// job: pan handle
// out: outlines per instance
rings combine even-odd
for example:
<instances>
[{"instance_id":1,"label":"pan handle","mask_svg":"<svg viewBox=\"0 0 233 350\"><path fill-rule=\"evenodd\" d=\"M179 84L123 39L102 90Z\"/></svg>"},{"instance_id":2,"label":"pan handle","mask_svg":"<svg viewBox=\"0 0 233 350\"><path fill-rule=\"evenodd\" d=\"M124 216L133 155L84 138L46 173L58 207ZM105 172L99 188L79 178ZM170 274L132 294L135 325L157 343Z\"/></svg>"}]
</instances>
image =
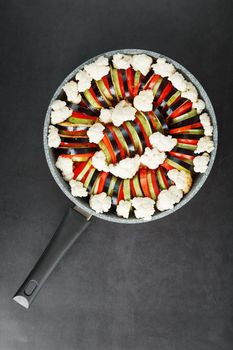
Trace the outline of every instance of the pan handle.
<instances>
[{"instance_id":1,"label":"pan handle","mask_svg":"<svg viewBox=\"0 0 233 350\"><path fill-rule=\"evenodd\" d=\"M61 259L82 233L86 229L90 223L89 221L90 217L85 217L74 209L69 208L62 221L55 232L45 250L24 282L13 297L13 300L17 302L24 307L28 309L38 293L49 276L55 268Z\"/></svg>"}]
</instances>

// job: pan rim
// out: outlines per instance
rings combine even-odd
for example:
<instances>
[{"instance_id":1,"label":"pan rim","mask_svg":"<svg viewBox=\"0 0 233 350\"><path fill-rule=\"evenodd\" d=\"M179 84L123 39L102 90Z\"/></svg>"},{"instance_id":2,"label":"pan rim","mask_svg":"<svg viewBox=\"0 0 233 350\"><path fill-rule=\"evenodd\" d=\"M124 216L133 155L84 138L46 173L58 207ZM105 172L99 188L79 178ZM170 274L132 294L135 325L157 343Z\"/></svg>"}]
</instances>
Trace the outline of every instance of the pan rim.
<instances>
[{"instance_id":1,"label":"pan rim","mask_svg":"<svg viewBox=\"0 0 233 350\"><path fill-rule=\"evenodd\" d=\"M216 117L213 106L208 95L200 82L195 77L195 76L179 63L163 54L148 50L142 49L117 49L119 50L108 51L89 59L77 67L63 80L54 93L49 103L45 118L43 130L43 143L46 160L51 173L55 181L63 192L74 204L88 215L92 215L101 219L112 222L128 224L145 223L163 218L177 211L190 201L199 191L206 181L212 169L216 156L218 140L218 130ZM154 58L163 57L177 69L194 84L198 91L199 95L204 101L206 105L205 111L210 115L213 127L213 139L215 147L211 153L208 168L206 172L198 175L191 189L178 204L175 205L173 209L161 212L156 211L150 220L132 218L126 219L119 217L115 214L110 213L102 214L97 213L89 207L89 203L86 203L80 199L73 197L68 188L67 184L62 177L54 162L52 151L48 146L47 138L50 121L51 105L61 91L63 85L69 81L80 70L87 64L91 63L99 57L104 55L111 58L115 53L130 54L145 54Z\"/></svg>"}]
</instances>

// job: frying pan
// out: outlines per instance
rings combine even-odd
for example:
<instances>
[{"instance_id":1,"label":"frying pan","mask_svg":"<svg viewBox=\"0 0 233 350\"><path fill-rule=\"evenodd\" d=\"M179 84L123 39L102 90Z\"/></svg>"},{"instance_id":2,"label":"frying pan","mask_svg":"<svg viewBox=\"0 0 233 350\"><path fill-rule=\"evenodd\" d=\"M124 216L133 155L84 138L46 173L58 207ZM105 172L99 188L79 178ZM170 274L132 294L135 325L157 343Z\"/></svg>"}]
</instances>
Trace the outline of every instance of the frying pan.
<instances>
[{"instance_id":1,"label":"frying pan","mask_svg":"<svg viewBox=\"0 0 233 350\"><path fill-rule=\"evenodd\" d=\"M58 97L62 90L62 86L74 77L78 71L84 68L84 65L91 63L101 56L112 57L115 53L132 54L146 54L156 59L161 56L165 57L167 61L171 63L183 74L185 78L193 83L196 87L200 96L204 101L206 105L206 112L210 115L214 129L213 136L215 147L210 156L210 161L207 171L203 174L197 175L190 191L173 209L162 212L155 212L151 221L159 219L169 215L183 206L191 200L197 193L203 185L207 178L213 165L216 154L217 142L217 126L216 119L213 107L207 94L202 86L194 76L190 72L177 62L163 55L151 51L138 49L124 49L120 50L112 51L97 56L85 62L68 75L55 92L51 100L46 114L43 133L43 140L46 159L53 178L63 192L73 203L74 207L68 209L66 213L47 247L30 273L13 298L16 302L28 309L41 288L51 273L64 255L77 239L96 218L118 223L121 224L132 224L146 222L142 219L131 218L125 219L121 218L113 213L101 214L97 213L90 208L87 199L73 197L70 192L69 186L64 180L55 165L56 157L53 150L48 147L47 137L50 121L51 105Z\"/></svg>"}]
</instances>

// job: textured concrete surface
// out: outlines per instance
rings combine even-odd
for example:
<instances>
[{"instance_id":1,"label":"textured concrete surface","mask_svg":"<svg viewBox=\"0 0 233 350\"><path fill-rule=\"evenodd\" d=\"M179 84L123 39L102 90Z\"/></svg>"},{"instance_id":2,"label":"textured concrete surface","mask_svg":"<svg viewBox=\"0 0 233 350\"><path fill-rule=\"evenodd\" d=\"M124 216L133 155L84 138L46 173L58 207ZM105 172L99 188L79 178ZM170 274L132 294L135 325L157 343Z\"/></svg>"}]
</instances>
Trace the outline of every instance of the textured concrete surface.
<instances>
[{"instance_id":1,"label":"textured concrete surface","mask_svg":"<svg viewBox=\"0 0 233 350\"><path fill-rule=\"evenodd\" d=\"M102 0L98 4L94 1L9 1L0 3L1 48L0 53L1 74L0 83L1 98L0 110L1 125L0 246L0 350L7 350L221 350L233 350L233 285L232 174L233 168L232 113L231 109L232 91L232 4L228 1L165 1L158 3L151 1L110 2ZM190 70L203 85L212 100L218 120L220 136L218 154L212 173L198 195L182 209L168 217L149 224L126 226L97 220L70 251L50 278L29 311L12 302L11 298L44 249L70 202L61 192L50 175L43 153L42 135L44 116L49 100L57 86L69 72L85 60L101 52L124 47L139 47L163 53L179 62Z\"/></svg>"}]
</instances>

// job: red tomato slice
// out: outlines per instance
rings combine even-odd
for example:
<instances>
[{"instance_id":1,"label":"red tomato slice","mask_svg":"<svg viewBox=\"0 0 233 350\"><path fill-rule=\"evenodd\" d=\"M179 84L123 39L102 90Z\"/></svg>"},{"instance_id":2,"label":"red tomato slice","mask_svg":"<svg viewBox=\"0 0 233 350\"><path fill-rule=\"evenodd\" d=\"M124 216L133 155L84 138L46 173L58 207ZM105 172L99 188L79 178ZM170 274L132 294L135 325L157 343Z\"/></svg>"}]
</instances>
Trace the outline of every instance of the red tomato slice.
<instances>
[{"instance_id":1,"label":"red tomato slice","mask_svg":"<svg viewBox=\"0 0 233 350\"><path fill-rule=\"evenodd\" d=\"M158 195L160 191L160 190L157 183L155 171L151 170L151 175L152 183L154 190L154 191L156 195L157 197Z\"/></svg>"},{"instance_id":2,"label":"red tomato slice","mask_svg":"<svg viewBox=\"0 0 233 350\"><path fill-rule=\"evenodd\" d=\"M120 69L117 69L118 78L120 90L121 90L121 95L122 93L123 98L125 98L125 93L123 81L122 77L122 73Z\"/></svg>"},{"instance_id":3,"label":"red tomato slice","mask_svg":"<svg viewBox=\"0 0 233 350\"><path fill-rule=\"evenodd\" d=\"M183 133L185 131L192 129L198 128L202 128L202 124L200 123L196 123L192 124L182 127L174 129L172 129L168 132L171 134Z\"/></svg>"},{"instance_id":4,"label":"red tomato slice","mask_svg":"<svg viewBox=\"0 0 233 350\"><path fill-rule=\"evenodd\" d=\"M75 164L74 169L73 173L74 172L73 180L74 179L76 179L79 174L84 168L86 166L87 162L86 161L84 162L80 162L76 164Z\"/></svg>"},{"instance_id":5,"label":"red tomato slice","mask_svg":"<svg viewBox=\"0 0 233 350\"><path fill-rule=\"evenodd\" d=\"M163 162L165 163L161 164L161 167L165 168L167 171L174 169L174 167L169 164L165 161Z\"/></svg>"},{"instance_id":6,"label":"red tomato slice","mask_svg":"<svg viewBox=\"0 0 233 350\"><path fill-rule=\"evenodd\" d=\"M159 106L169 93L172 89L173 87L170 81L166 86L162 92L155 105L158 106Z\"/></svg>"},{"instance_id":7,"label":"red tomato slice","mask_svg":"<svg viewBox=\"0 0 233 350\"><path fill-rule=\"evenodd\" d=\"M164 171L162 167L159 167L160 171L164 184L165 184L166 188L169 188L169 185L166 177Z\"/></svg>"},{"instance_id":8,"label":"red tomato slice","mask_svg":"<svg viewBox=\"0 0 233 350\"><path fill-rule=\"evenodd\" d=\"M139 172L140 176L140 182L143 193L145 197L147 197L151 198L151 195L149 189L147 177L147 169L141 168Z\"/></svg>"},{"instance_id":9,"label":"red tomato slice","mask_svg":"<svg viewBox=\"0 0 233 350\"><path fill-rule=\"evenodd\" d=\"M85 174L80 181L83 183L84 183L88 176L88 175L93 167L92 165L91 165L88 170Z\"/></svg>"},{"instance_id":10,"label":"red tomato slice","mask_svg":"<svg viewBox=\"0 0 233 350\"><path fill-rule=\"evenodd\" d=\"M97 104L99 104L100 107L103 107L101 103L98 99L92 87L90 87L89 90L90 93L95 100Z\"/></svg>"},{"instance_id":11,"label":"red tomato slice","mask_svg":"<svg viewBox=\"0 0 233 350\"><path fill-rule=\"evenodd\" d=\"M97 193L99 193L103 192L104 185L107 177L109 173L107 172L101 172L99 179L99 183Z\"/></svg>"},{"instance_id":12,"label":"red tomato slice","mask_svg":"<svg viewBox=\"0 0 233 350\"><path fill-rule=\"evenodd\" d=\"M123 200L124 200L123 185L123 181L122 181L119 187L118 197L117 199L117 203L118 205L120 201Z\"/></svg>"},{"instance_id":13,"label":"red tomato slice","mask_svg":"<svg viewBox=\"0 0 233 350\"><path fill-rule=\"evenodd\" d=\"M147 112L148 115L155 130L157 130L157 126L155 122L154 115L155 114L151 111L152 112Z\"/></svg>"},{"instance_id":14,"label":"red tomato slice","mask_svg":"<svg viewBox=\"0 0 233 350\"><path fill-rule=\"evenodd\" d=\"M132 67L128 67L130 68L126 69L126 75L128 88L130 93L131 97L134 97L134 73Z\"/></svg>"},{"instance_id":15,"label":"red tomato slice","mask_svg":"<svg viewBox=\"0 0 233 350\"><path fill-rule=\"evenodd\" d=\"M174 118L179 116L189 111L192 107L192 102L188 100L185 102L172 113L169 117L170 118Z\"/></svg>"},{"instance_id":16,"label":"red tomato slice","mask_svg":"<svg viewBox=\"0 0 233 350\"><path fill-rule=\"evenodd\" d=\"M111 143L108 138L106 134L105 134L103 139L102 140L105 144L108 149L109 152L111 157L112 163L114 163L114 165L117 161L115 153Z\"/></svg>"},{"instance_id":17,"label":"red tomato slice","mask_svg":"<svg viewBox=\"0 0 233 350\"><path fill-rule=\"evenodd\" d=\"M180 143L189 144L193 145L197 145L198 141L199 140L193 139L177 139L177 142Z\"/></svg>"},{"instance_id":18,"label":"red tomato slice","mask_svg":"<svg viewBox=\"0 0 233 350\"><path fill-rule=\"evenodd\" d=\"M83 159L80 161L85 161L87 160L94 155L94 152L90 153L82 154L68 155L70 154L60 154L61 157L73 159L71 158L79 158Z\"/></svg>"},{"instance_id":19,"label":"red tomato slice","mask_svg":"<svg viewBox=\"0 0 233 350\"><path fill-rule=\"evenodd\" d=\"M115 140L119 149L122 160L123 159L125 158L125 153L124 149L119 140L116 134L111 125L108 125L108 128L114 137Z\"/></svg>"},{"instance_id":20,"label":"red tomato slice","mask_svg":"<svg viewBox=\"0 0 233 350\"><path fill-rule=\"evenodd\" d=\"M149 81L145 84L144 89L145 90L149 89L153 89L153 88L155 84L158 80L160 77L159 75L155 74L154 74Z\"/></svg>"},{"instance_id":21,"label":"red tomato slice","mask_svg":"<svg viewBox=\"0 0 233 350\"><path fill-rule=\"evenodd\" d=\"M76 118L80 118L94 120L94 122L97 118L97 116L90 116L86 114L78 112L79 111L73 111L72 113L72 117Z\"/></svg>"},{"instance_id":22,"label":"red tomato slice","mask_svg":"<svg viewBox=\"0 0 233 350\"><path fill-rule=\"evenodd\" d=\"M133 179L131 179L130 182L130 188L132 196L132 197L136 197L136 194L133 183Z\"/></svg>"},{"instance_id":23,"label":"red tomato slice","mask_svg":"<svg viewBox=\"0 0 233 350\"><path fill-rule=\"evenodd\" d=\"M110 95L112 96L112 95L109 84L107 76L103 76L105 77L102 77L102 80Z\"/></svg>"},{"instance_id":24,"label":"red tomato slice","mask_svg":"<svg viewBox=\"0 0 233 350\"><path fill-rule=\"evenodd\" d=\"M196 157L190 155L179 153L172 151L170 152L169 153L169 154L180 159L185 159L192 160Z\"/></svg>"}]
</instances>

